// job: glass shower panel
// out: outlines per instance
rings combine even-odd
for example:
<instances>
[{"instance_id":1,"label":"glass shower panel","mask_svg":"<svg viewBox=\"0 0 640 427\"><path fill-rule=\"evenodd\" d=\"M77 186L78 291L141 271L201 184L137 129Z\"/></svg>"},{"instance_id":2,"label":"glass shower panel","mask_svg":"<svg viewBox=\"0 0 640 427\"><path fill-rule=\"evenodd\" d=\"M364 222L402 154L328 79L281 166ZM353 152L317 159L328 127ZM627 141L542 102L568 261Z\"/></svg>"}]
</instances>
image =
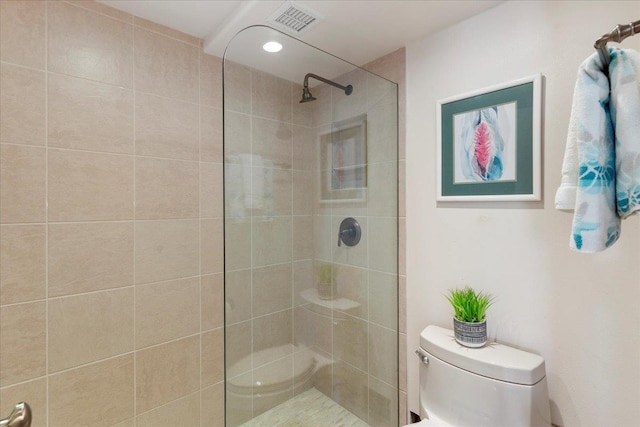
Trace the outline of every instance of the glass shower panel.
<instances>
[{"instance_id":1,"label":"glass shower panel","mask_svg":"<svg viewBox=\"0 0 640 427\"><path fill-rule=\"evenodd\" d=\"M398 413L397 290L397 85L268 27L258 26L241 31L228 45L224 61L225 278L226 426L321 425L397 426ZM282 52L271 54L261 48L269 40L283 44ZM313 101L301 103L305 80ZM339 235L340 225L346 219L343 233Z\"/></svg>"}]
</instances>

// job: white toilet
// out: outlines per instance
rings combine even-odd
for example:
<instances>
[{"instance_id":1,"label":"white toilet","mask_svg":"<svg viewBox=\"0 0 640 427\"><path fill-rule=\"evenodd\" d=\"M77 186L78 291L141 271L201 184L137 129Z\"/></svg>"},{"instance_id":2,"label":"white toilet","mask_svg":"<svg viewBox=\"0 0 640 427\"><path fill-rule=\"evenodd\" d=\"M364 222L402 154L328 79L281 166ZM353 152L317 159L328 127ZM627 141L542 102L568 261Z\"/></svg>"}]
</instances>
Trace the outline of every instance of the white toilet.
<instances>
[{"instance_id":1,"label":"white toilet","mask_svg":"<svg viewBox=\"0 0 640 427\"><path fill-rule=\"evenodd\" d=\"M551 422L544 359L537 355L493 342L480 349L463 347L455 341L453 331L431 325L421 332L420 349L416 352L422 361L420 368L420 415L423 421L412 425L435 427L549 427Z\"/></svg>"}]
</instances>

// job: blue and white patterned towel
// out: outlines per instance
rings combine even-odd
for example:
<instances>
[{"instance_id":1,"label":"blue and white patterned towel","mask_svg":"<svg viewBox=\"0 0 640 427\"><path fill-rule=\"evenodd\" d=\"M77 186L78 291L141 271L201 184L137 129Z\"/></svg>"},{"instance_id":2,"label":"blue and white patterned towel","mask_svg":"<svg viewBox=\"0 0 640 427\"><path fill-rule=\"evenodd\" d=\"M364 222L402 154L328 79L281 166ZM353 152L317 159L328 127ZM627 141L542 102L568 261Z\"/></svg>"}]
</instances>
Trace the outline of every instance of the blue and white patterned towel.
<instances>
[{"instance_id":1,"label":"blue and white patterned towel","mask_svg":"<svg viewBox=\"0 0 640 427\"><path fill-rule=\"evenodd\" d=\"M618 216L625 218L634 213L640 213L640 70L640 53L629 49L621 49L613 48L611 52L610 76L611 84L611 114L615 129L616 196Z\"/></svg>"},{"instance_id":2,"label":"blue and white patterned towel","mask_svg":"<svg viewBox=\"0 0 640 427\"><path fill-rule=\"evenodd\" d=\"M602 71L602 64L599 55L595 53L582 63L579 69L574 94L574 98L564 162L562 183L556 195L556 207L564 203L560 199L575 191L574 215L570 243L570 248L583 252L597 252L609 247L618 239L620 232L620 220L616 212L615 193L615 170L614 137L609 107L609 82L607 77Z\"/></svg>"},{"instance_id":3,"label":"blue and white patterned towel","mask_svg":"<svg viewBox=\"0 0 640 427\"><path fill-rule=\"evenodd\" d=\"M570 243L572 249L588 253L602 251L615 243L620 236L620 220L635 212L640 213L640 89L638 74L640 67L640 54L634 51L610 48L611 62L609 66L610 81L602 71L602 63L596 52L581 64L578 72L562 174L562 182L556 194L556 208L565 210L575 208Z\"/></svg>"}]
</instances>

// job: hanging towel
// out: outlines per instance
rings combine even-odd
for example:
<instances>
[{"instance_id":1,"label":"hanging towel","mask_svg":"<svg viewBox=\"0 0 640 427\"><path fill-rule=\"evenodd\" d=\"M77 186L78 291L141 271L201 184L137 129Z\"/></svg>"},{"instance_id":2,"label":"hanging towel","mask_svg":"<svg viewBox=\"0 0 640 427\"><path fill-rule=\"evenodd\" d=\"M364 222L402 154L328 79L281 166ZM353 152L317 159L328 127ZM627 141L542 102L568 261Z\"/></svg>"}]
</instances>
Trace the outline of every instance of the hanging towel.
<instances>
[{"instance_id":1,"label":"hanging towel","mask_svg":"<svg viewBox=\"0 0 640 427\"><path fill-rule=\"evenodd\" d=\"M634 213L640 213L640 60L640 53L629 49L611 48L610 74L611 88L611 115L615 128L616 193L617 209L618 214L621 218L625 218Z\"/></svg>"},{"instance_id":2,"label":"hanging towel","mask_svg":"<svg viewBox=\"0 0 640 427\"><path fill-rule=\"evenodd\" d=\"M564 161L562 183L556 195L556 206L560 209L570 208L575 187L574 215L570 243L572 249L588 253L601 251L612 245L618 239L620 232L620 220L616 212L615 191L615 163L613 129L609 107L609 83L607 77L602 71L602 64L599 55L595 53L581 64L578 72Z\"/></svg>"}]
</instances>

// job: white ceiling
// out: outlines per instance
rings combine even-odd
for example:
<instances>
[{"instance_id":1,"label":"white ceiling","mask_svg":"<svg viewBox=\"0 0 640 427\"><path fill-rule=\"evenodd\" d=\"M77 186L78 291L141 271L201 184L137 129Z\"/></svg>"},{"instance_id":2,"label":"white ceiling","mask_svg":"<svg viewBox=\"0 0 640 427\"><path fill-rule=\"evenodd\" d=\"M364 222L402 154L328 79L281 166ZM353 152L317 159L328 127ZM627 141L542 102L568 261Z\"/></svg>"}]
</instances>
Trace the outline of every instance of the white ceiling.
<instances>
[{"instance_id":1,"label":"white ceiling","mask_svg":"<svg viewBox=\"0 0 640 427\"><path fill-rule=\"evenodd\" d=\"M412 41L426 36L496 6L503 1L466 0L462 1L454 0L393 1L385 0L369 1L301 0L294 3L323 15L324 20L298 38L308 43L357 65L361 65L408 44ZM221 57L229 41L241 30L251 25L268 24L267 18L286 1L256 0L98 0L103 3L138 16L203 39L205 52Z\"/></svg>"}]
</instances>

